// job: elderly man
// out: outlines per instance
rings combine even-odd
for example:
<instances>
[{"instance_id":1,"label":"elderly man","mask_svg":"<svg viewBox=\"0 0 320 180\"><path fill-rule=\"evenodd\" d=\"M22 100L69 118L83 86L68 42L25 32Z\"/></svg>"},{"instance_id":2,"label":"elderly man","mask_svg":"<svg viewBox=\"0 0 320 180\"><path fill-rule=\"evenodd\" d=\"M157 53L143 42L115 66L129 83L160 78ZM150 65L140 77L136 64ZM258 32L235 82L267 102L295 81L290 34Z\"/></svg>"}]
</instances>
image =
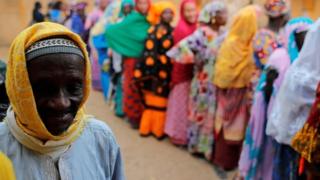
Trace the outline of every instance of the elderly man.
<instances>
[{"instance_id":1,"label":"elderly man","mask_svg":"<svg viewBox=\"0 0 320 180\"><path fill-rule=\"evenodd\" d=\"M89 95L90 87L90 64L85 46L80 37L61 25L50 23L39 23L25 30L18 35L11 46L10 55L7 69L6 86L11 105L4 122L0 124L0 150L10 158L14 166L17 179L25 180L58 179L95 179L118 180L124 179L121 157L119 147L111 131L107 125L84 113L83 107Z\"/></svg>"}]
</instances>

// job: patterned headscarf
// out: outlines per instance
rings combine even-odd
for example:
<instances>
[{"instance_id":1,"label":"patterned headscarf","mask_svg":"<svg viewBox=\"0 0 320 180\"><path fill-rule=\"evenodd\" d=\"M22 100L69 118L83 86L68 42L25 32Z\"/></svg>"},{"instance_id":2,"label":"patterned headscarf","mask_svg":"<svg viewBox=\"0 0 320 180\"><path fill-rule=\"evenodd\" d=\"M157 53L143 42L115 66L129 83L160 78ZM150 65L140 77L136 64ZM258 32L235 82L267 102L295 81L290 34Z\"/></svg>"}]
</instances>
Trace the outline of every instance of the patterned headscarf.
<instances>
[{"instance_id":1,"label":"patterned headscarf","mask_svg":"<svg viewBox=\"0 0 320 180\"><path fill-rule=\"evenodd\" d=\"M196 7L196 4L194 0L184 0L181 2L180 9L180 18L173 32L174 42L175 44L179 42L181 40L187 36L191 34L196 30L197 26L197 22L191 24L188 22L187 21L185 16L184 15L184 10L187 3L193 3ZM198 15L198 12L197 13Z\"/></svg>"},{"instance_id":2,"label":"patterned headscarf","mask_svg":"<svg viewBox=\"0 0 320 180\"><path fill-rule=\"evenodd\" d=\"M244 8L239 11L234 17L233 22L225 39L221 46L216 62L215 67L214 84L220 88L240 88L247 87L251 82L252 75L255 69L255 66L253 58L253 48L252 43L254 36L257 32L258 28L257 15L258 6L252 5Z\"/></svg>"},{"instance_id":3,"label":"patterned headscarf","mask_svg":"<svg viewBox=\"0 0 320 180\"><path fill-rule=\"evenodd\" d=\"M215 17L217 12L222 10L226 8L226 4L224 2L220 1L214 1L209 3L201 10L198 21L204 23L210 23L212 17Z\"/></svg>"},{"instance_id":4,"label":"patterned headscarf","mask_svg":"<svg viewBox=\"0 0 320 180\"><path fill-rule=\"evenodd\" d=\"M292 62L297 58L299 53L295 38L295 33L299 33L304 31L308 31L310 27L313 23L313 20L309 18L303 17L299 17L293 19L288 22L285 28L287 44L288 53L289 53L291 61Z\"/></svg>"},{"instance_id":5,"label":"patterned headscarf","mask_svg":"<svg viewBox=\"0 0 320 180\"><path fill-rule=\"evenodd\" d=\"M320 130L320 83L319 85L320 79L319 77L320 75L319 67L320 57L320 53L317 47L319 46L320 40L320 18L310 28L306 37L301 53L296 61L293 65L296 65L299 69L292 69L296 72L300 69L304 70L304 74L300 73L296 78L302 79L305 84L306 88L301 84L297 84L296 91L292 92L294 99L303 100L305 102L293 102L296 104L302 104L297 108L297 112L290 112L290 114L303 114L303 119L299 118L299 125L303 123L303 126L299 126L298 130L294 135L291 142L291 146L306 160L311 163L320 163L320 138L319 134ZM301 107L309 104L308 109ZM306 114L300 111L306 109ZM300 92L301 96L297 96L297 92ZM310 97L309 101L304 99ZM312 103L312 107L310 108L311 103ZM317 86L317 89L313 88ZM309 96L305 96L309 94Z\"/></svg>"},{"instance_id":6,"label":"patterned headscarf","mask_svg":"<svg viewBox=\"0 0 320 180\"><path fill-rule=\"evenodd\" d=\"M266 133L271 136L280 143L290 145L292 141L292 139L303 126L310 112L311 107L314 102L317 86L320 81L320 69L314 67L320 67L320 51L315 47L319 46L320 38L320 19L316 23L311 26L307 34L302 48L297 59L292 64L286 73L284 80L277 94L277 98L275 100L274 106L270 115L267 126ZM312 143L309 140L307 144ZM306 131L307 134L310 131ZM305 138L304 141L308 141Z\"/></svg>"},{"instance_id":7,"label":"patterned headscarf","mask_svg":"<svg viewBox=\"0 0 320 180\"><path fill-rule=\"evenodd\" d=\"M263 29L257 33L253 41L254 54L254 58L256 65L259 69L263 69L269 57L275 49L280 48L278 47L282 46L281 42L277 39L276 34L269 30L265 29Z\"/></svg>"},{"instance_id":8,"label":"patterned headscarf","mask_svg":"<svg viewBox=\"0 0 320 180\"><path fill-rule=\"evenodd\" d=\"M88 4L85 2L78 2L74 5L74 9L77 10L84 10L86 8Z\"/></svg>"},{"instance_id":9,"label":"patterned headscarf","mask_svg":"<svg viewBox=\"0 0 320 180\"><path fill-rule=\"evenodd\" d=\"M102 35L104 34L106 27L117 22L119 18L121 11L121 0L113 0L104 11L103 15L93 27L90 32L91 37ZM104 47L107 45L104 42L102 46Z\"/></svg>"},{"instance_id":10,"label":"patterned headscarf","mask_svg":"<svg viewBox=\"0 0 320 180\"><path fill-rule=\"evenodd\" d=\"M125 6L129 6L128 5L132 7L136 6L135 5L135 2L132 0L122 0L121 5L121 10L119 16L120 17L124 17L124 10Z\"/></svg>"},{"instance_id":11,"label":"patterned headscarf","mask_svg":"<svg viewBox=\"0 0 320 180\"><path fill-rule=\"evenodd\" d=\"M266 10L268 15L272 17L278 17L289 12L289 6L290 8L289 1L290 0L267 0L264 6Z\"/></svg>"},{"instance_id":12,"label":"patterned headscarf","mask_svg":"<svg viewBox=\"0 0 320 180\"><path fill-rule=\"evenodd\" d=\"M147 17L148 21L153 25L154 25L160 22L161 18L161 14L167 9L170 9L175 15L176 13L176 8L174 4L172 2L168 1L160 1L155 3L154 3L150 9L150 10Z\"/></svg>"}]
</instances>

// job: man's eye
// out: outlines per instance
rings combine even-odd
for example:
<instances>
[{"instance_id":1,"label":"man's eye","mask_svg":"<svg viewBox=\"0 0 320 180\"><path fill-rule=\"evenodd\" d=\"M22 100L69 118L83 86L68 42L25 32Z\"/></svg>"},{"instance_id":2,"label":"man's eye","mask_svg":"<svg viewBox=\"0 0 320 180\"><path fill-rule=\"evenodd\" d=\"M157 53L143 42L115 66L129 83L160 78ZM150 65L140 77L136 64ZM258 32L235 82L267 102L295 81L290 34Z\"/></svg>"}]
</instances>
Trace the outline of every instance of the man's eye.
<instances>
[{"instance_id":1,"label":"man's eye","mask_svg":"<svg viewBox=\"0 0 320 180\"><path fill-rule=\"evenodd\" d=\"M69 85L68 86L67 88L69 93L74 94L81 94L83 90L83 84L81 83L73 83Z\"/></svg>"},{"instance_id":2,"label":"man's eye","mask_svg":"<svg viewBox=\"0 0 320 180\"><path fill-rule=\"evenodd\" d=\"M49 97L56 96L59 91L59 89L49 84L41 84L37 85L34 85L33 87L33 91L35 98Z\"/></svg>"},{"instance_id":3,"label":"man's eye","mask_svg":"<svg viewBox=\"0 0 320 180\"><path fill-rule=\"evenodd\" d=\"M52 94L55 90L55 88L48 84L40 84L33 86L34 87L34 91L38 93L45 94Z\"/></svg>"}]
</instances>

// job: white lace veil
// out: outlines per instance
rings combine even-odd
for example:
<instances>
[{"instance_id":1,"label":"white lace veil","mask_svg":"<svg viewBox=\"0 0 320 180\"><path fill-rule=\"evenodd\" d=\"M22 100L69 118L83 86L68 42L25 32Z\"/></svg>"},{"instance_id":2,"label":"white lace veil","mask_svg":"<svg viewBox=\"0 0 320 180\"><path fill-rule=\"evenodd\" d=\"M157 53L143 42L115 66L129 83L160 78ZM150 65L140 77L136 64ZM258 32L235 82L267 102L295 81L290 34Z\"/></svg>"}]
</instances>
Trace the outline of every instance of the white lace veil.
<instances>
[{"instance_id":1,"label":"white lace veil","mask_svg":"<svg viewBox=\"0 0 320 180\"><path fill-rule=\"evenodd\" d=\"M310 110L315 98L316 90L317 86L320 81L320 18L315 24L314 23L307 34L302 50L297 59L288 70L282 85L278 93L272 110L269 115L266 132L269 135L273 137L280 143L290 145L292 137L301 129L307 119Z\"/></svg>"}]
</instances>

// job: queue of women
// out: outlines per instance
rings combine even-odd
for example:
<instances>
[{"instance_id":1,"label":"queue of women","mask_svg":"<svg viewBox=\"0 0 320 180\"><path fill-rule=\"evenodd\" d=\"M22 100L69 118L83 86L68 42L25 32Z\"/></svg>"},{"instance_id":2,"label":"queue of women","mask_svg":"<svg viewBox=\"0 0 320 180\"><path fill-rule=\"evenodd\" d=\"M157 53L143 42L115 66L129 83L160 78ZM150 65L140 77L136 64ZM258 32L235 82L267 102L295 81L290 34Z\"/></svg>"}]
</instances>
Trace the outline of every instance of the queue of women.
<instances>
[{"instance_id":1,"label":"queue of women","mask_svg":"<svg viewBox=\"0 0 320 180\"><path fill-rule=\"evenodd\" d=\"M133 129L138 129L142 137L153 135L160 140L167 136L174 145L187 148L193 155L202 156L212 163L220 176L224 177L226 171L238 169L237 179L315 179L319 178L320 148L319 128L320 78L320 52L316 50L320 42L320 21L314 22L308 17L290 18L290 2L286 0L266 0L264 6L249 5L239 10L230 20L230 26L225 27L229 20L227 6L223 0L213 0L200 9L194 0L182 0L178 12L172 1L130 0L110 0L101 8L100 0L97 4L100 8L95 9L86 19L87 28L90 33L87 48L78 37L59 25L48 23L35 24L18 36L11 49L7 77L7 89L11 105L4 123L9 127L0 126L0 134L5 134L0 139L0 149L12 162L18 179L25 179L25 174L31 179L43 178L46 172L54 177L77 179L77 172L84 177L96 176L105 179L123 179L123 175L120 150L111 133L109 128L83 113L82 107L88 95L88 84L90 71L86 49L90 50L93 89L102 90L106 101L113 102L115 114L127 120ZM76 81L73 88L66 78L65 82L55 81L57 92L67 83L70 96L70 103L57 99L46 105L46 96L51 95L41 91L47 90L52 93L41 81L34 70L47 66L39 58L49 52L64 60L70 54L77 55L67 67L71 68L80 67L77 58L84 59L85 68L79 68L85 73L83 89L79 89L78 77L71 77L69 81ZM57 112L64 106L70 106L66 116L76 118L68 123L56 124L51 121L52 112ZM108 163L102 162L92 162L95 168L82 170L83 166L76 157L75 146L81 149L79 159L90 158L91 151L97 159L106 159ZM46 45L41 40L57 43L64 42L70 50L53 49L41 52L41 47ZM63 67L55 76L70 72L63 65L52 62L52 68ZM48 154L52 161L42 166L34 164L34 160L44 162L48 160L41 154ZM21 171L24 167L22 161L41 170L31 169L35 172ZM13 87L21 83L28 89L18 93ZM267 14L268 25L261 28L260 19ZM86 142L95 143L97 148L84 148ZM27 70L17 70L21 62L27 65ZM92 140L92 135L104 131L98 138ZM22 58L17 54L26 50L26 57ZM174 17L179 17L177 25L172 26ZM18 146L18 142L21 144L18 149L19 153L10 148ZM101 143L111 144L108 148L102 147ZM31 82L21 77L28 74ZM76 94L83 90L82 99ZM52 80L48 74L43 80ZM23 110L29 104L32 110ZM57 53L67 53L66 57ZM11 163L7 159L3 165ZM32 99L34 94L36 103Z\"/></svg>"},{"instance_id":2,"label":"queue of women","mask_svg":"<svg viewBox=\"0 0 320 180\"><path fill-rule=\"evenodd\" d=\"M312 72L316 73L316 64L308 66L309 59L315 63L317 58L316 49L311 47L310 43L315 47L319 24L306 17L290 18L290 2L285 0L267 0L263 7L251 5L239 10L231 20L230 27L226 28L228 13L226 4L222 1L217 0L210 2L199 10L195 2L191 0L182 0L178 14L173 4L168 1L152 2L148 0L138 0L133 3L116 1L112 2L105 12L115 12L100 18L104 23L103 30L92 35L94 50L95 46L94 39L102 35L104 39L105 50L109 56L99 65L107 68L106 75L113 80L104 91L107 99L115 102L115 114L128 120L133 128L138 128L141 136L154 135L158 140L168 136L173 144L187 148L193 154L202 156L212 163L219 172L239 168L239 177L247 179L281 179L289 177L293 179L316 176L317 154L318 142L317 138L316 101L316 87L318 82ZM267 27L260 27L259 21L266 14L269 20ZM176 26L172 27L173 16L178 16L179 20ZM125 16L114 15L127 9L134 9L135 11L126 11ZM122 17L116 22L113 17ZM310 107L315 101L314 110ZM306 43L303 45L307 33Z\"/></svg>"}]
</instances>

